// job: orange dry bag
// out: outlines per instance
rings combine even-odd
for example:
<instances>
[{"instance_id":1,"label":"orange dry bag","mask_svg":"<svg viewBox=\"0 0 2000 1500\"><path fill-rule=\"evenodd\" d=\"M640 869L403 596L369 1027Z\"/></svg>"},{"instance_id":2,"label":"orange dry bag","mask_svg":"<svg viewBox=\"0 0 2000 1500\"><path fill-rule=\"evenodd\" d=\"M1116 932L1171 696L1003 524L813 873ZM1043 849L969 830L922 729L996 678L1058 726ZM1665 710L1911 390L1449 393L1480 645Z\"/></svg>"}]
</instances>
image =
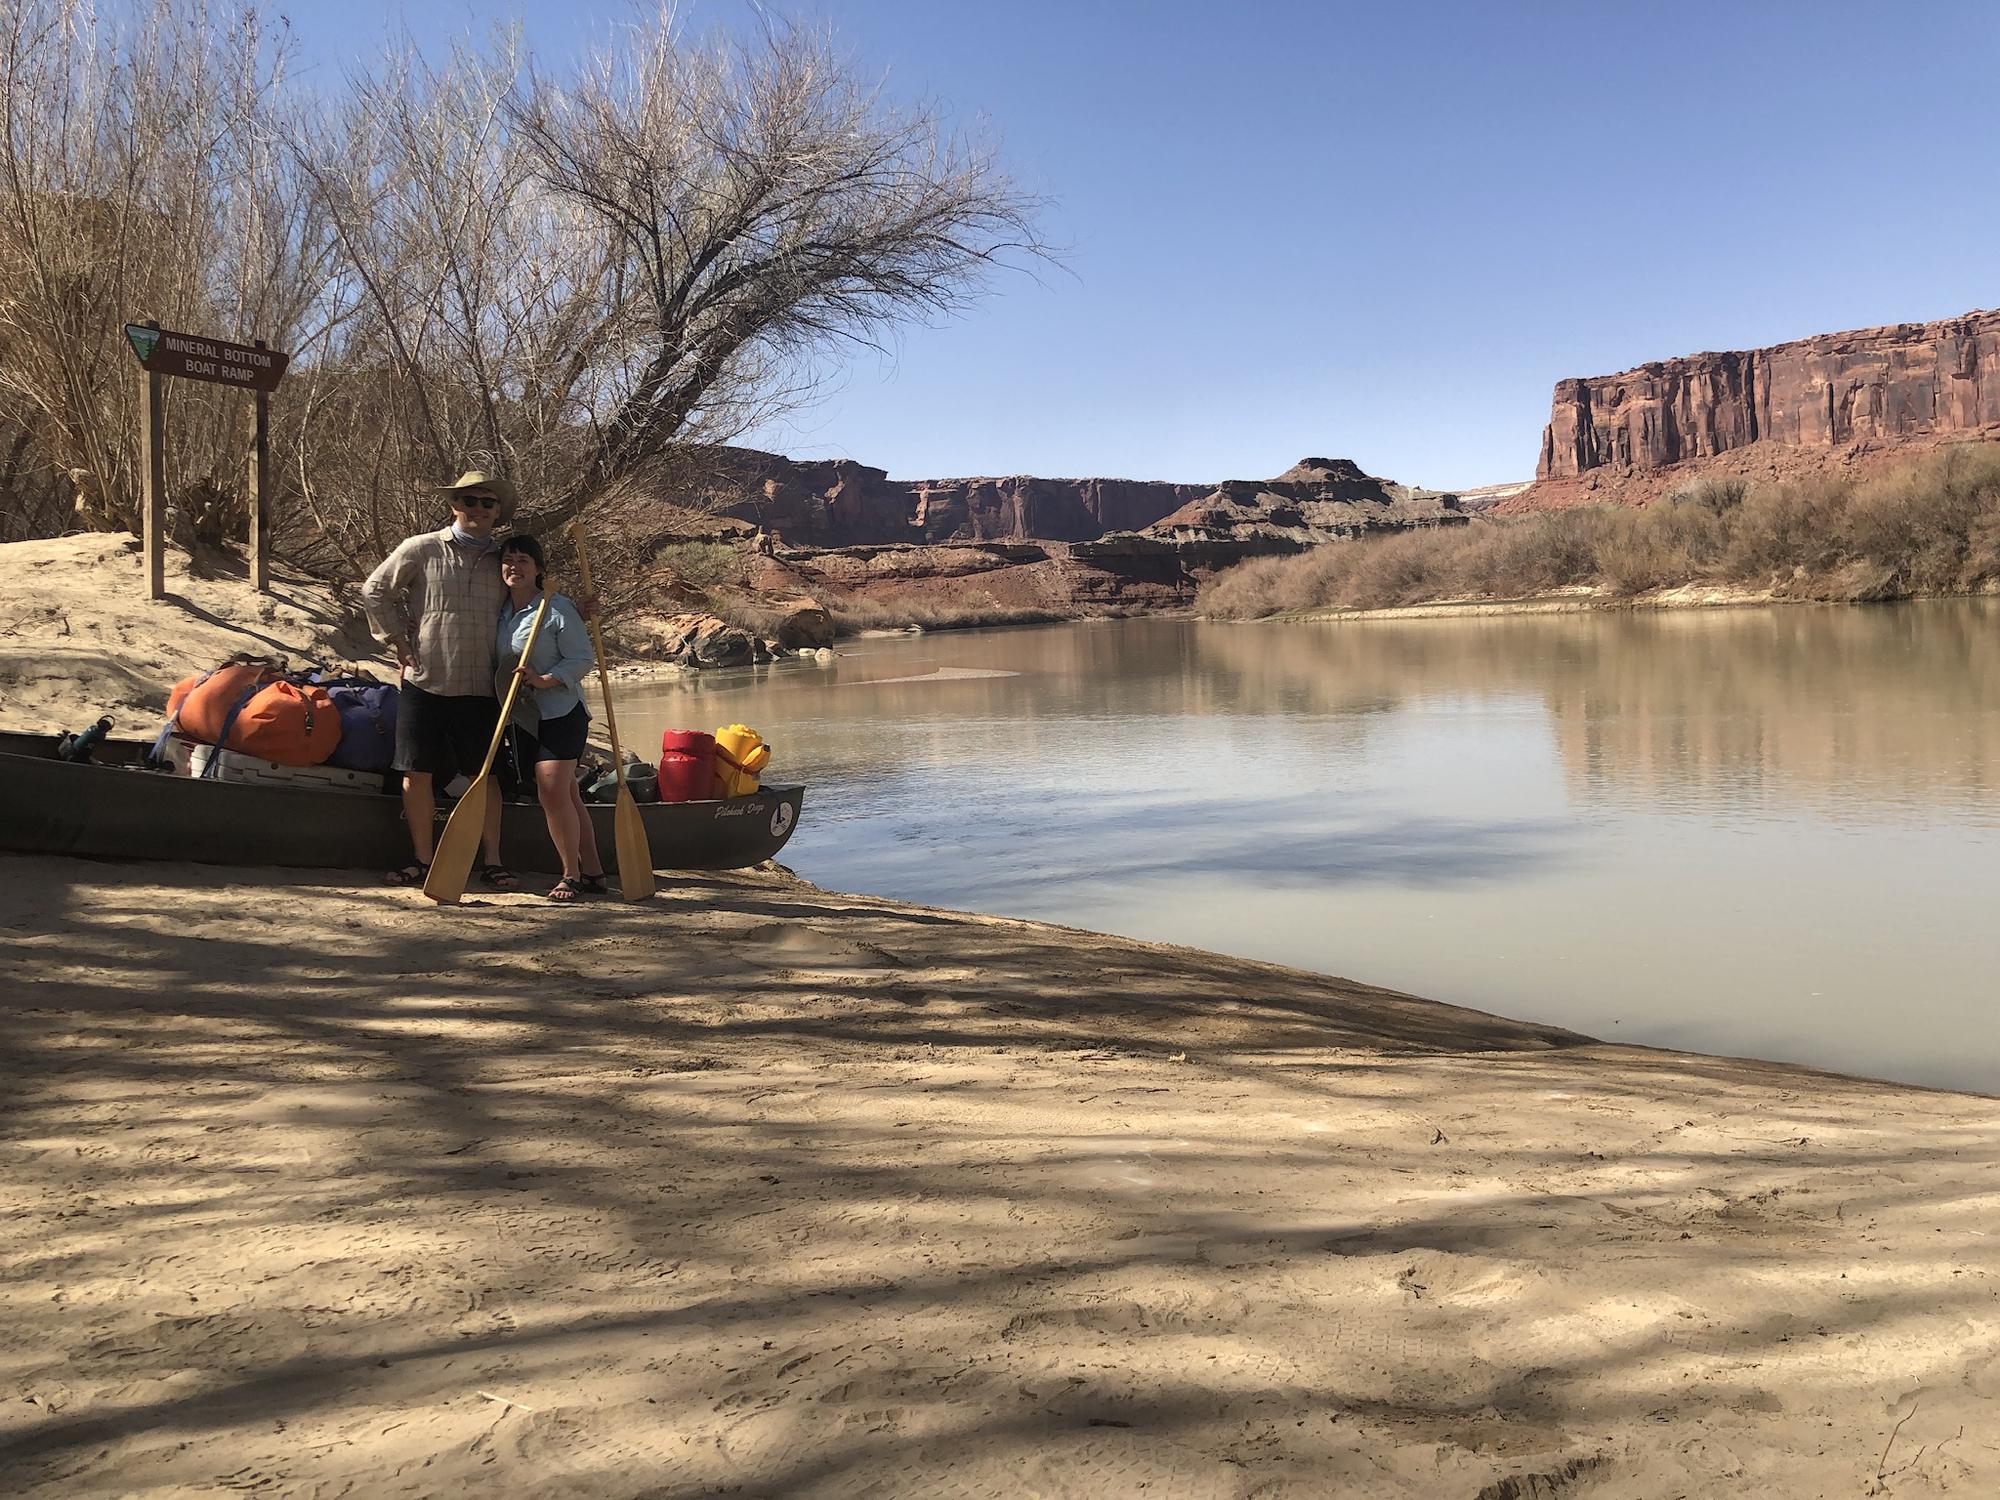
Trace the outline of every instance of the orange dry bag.
<instances>
[{"instance_id":1,"label":"orange dry bag","mask_svg":"<svg viewBox=\"0 0 2000 1500\"><path fill-rule=\"evenodd\" d=\"M340 714L327 693L319 686L291 682L261 663L237 663L186 679L176 685L168 701L170 731L279 765L305 766L322 764L341 742Z\"/></svg>"}]
</instances>

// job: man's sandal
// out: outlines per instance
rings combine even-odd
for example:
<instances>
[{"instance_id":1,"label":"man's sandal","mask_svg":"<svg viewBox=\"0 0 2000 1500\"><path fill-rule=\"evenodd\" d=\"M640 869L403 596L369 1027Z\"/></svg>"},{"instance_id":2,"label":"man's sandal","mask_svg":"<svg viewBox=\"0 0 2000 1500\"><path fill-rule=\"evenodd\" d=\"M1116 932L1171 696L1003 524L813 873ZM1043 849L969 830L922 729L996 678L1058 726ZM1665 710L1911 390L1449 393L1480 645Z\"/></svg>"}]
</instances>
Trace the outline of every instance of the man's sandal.
<instances>
[{"instance_id":1,"label":"man's sandal","mask_svg":"<svg viewBox=\"0 0 2000 1500\"><path fill-rule=\"evenodd\" d=\"M391 886L405 887L422 885L426 881L429 871L429 864L416 860L405 866L386 873L385 880Z\"/></svg>"},{"instance_id":2,"label":"man's sandal","mask_svg":"<svg viewBox=\"0 0 2000 1500\"><path fill-rule=\"evenodd\" d=\"M499 864L488 864L481 867L479 873L480 883L486 888L498 890L510 890L518 888L520 881L511 871Z\"/></svg>"}]
</instances>

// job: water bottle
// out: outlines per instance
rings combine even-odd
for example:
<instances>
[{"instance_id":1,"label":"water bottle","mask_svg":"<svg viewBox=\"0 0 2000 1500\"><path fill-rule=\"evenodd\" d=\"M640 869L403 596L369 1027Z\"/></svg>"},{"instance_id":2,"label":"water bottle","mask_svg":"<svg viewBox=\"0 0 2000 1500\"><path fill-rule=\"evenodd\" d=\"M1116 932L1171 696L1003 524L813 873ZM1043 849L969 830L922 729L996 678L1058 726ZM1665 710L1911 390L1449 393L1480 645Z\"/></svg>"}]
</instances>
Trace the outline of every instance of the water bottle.
<instances>
[{"instance_id":1,"label":"water bottle","mask_svg":"<svg viewBox=\"0 0 2000 1500\"><path fill-rule=\"evenodd\" d=\"M87 762L95 746L104 739L114 725L111 716L104 716L80 734L65 735L58 741L58 754L63 760L75 762Z\"/></svg>"}]
</instances>

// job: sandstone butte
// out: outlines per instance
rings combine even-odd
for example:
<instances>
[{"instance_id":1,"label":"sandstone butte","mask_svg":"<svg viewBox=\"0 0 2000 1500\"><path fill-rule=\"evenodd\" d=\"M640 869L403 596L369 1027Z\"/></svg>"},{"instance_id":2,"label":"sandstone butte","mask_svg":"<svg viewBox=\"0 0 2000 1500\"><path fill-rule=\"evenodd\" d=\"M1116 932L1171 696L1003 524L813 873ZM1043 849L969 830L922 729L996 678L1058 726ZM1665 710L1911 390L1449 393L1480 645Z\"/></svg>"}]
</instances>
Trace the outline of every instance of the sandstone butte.
<instances>
[{"instance_id":1,"label":"sandstone butte","mask_svg":"<svg viewBox=\"0 0 2000 1500\"><path fill-rule=\"evenodd\" d=\"M1201 484L1097 478L990 477L892 481L884 470L850 460L800 461L749 449L724 450L714 490L722 514L763 528L788 549L1047 542L1082 545L1124 535L1146 535L1157 541L1267 543L1273 551L1378 529L1453 523L1461 518L1454 496L1405 486L1368 475L1350 460L1307 457L1275 479Z\"/></svg>"},{"instance_id":2,"label":"sandstone butte","mask_svg":"<svg viewBox=\"0 0 2000 1500\"><path fill-rule=\"evenodd\" d=\"M1717 475L1773 480L1825 473L1856 473L1911 458L1954 442L2000 439L2000 311L1977 311L1949 320L1824 334L1763 349L1703 353L1647 364L1614 375L1558 381L1532 487L1493 506L1501 513L1607 503L1643 504L1693 480Z\"/></svg>"},{"instance_id":3,"label":"sandstone butte","mask_svg":"<svg viewBox=\"0 0 2000 1500\"><path fill-rule=\"evenodd\" d=\"M1001 617L1055 617L1187 607L1204 578L1247 557L1292 552L1373 532L1462 524L1469 518L1452 494L1417 489L1368 475L1351 460L1307 457L1276 478L1209 485L1093 478L1053 479L1028 476L901 481L854 461L801 462L746 450L733 450L709 500L728 525L762 530L770 542L755 589L923 613L962 607L969 600Z\"/></svg>"}]
</instances>

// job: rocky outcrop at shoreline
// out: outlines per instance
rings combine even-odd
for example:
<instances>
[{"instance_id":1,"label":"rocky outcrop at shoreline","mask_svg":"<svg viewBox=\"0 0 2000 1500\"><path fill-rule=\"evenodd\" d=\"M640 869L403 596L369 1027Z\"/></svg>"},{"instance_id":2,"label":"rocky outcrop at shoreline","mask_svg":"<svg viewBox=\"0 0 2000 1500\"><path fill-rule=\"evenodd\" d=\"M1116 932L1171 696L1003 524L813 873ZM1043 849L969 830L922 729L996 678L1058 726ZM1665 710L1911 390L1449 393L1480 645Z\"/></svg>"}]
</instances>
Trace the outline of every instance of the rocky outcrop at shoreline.
<instances>
[{"instance_id":1,"label":"rocky outcrop at shoreline","mask_svg":"<svg viewBox=\"0 0 2000 1500\"><path fill-rule=\"evenodd\" d=\"M1552 508L1574 503L1644 503L1669 489L1711 473L1757 478L1784 478L1910 457L1948 442L2000 437L2000 311L1979 311L1954 319L1826 334L1762 349L1705 353L1647 364L1615 375L1558 381L1532 488L1495 508L1503 512Z\"/></svg>"}]
</instances>

